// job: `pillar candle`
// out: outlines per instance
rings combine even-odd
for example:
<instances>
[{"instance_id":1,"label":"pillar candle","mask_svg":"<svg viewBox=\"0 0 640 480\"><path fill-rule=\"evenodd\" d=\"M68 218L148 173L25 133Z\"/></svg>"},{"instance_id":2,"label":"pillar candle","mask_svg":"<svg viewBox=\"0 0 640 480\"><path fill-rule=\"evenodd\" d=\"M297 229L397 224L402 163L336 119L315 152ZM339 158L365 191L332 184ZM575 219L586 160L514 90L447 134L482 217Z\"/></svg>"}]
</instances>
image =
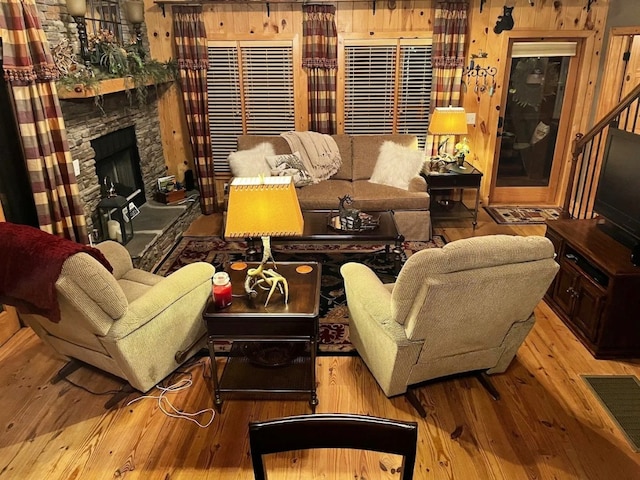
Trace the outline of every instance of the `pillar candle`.
<instances>
[{"instance_id":1,"label":"pillar candle","mask_svg":"<svg viewBox=\"0 0 640 480\"><path fill-rule=\"evenodd\" d=\"M120 223L115 220L109 220L107 223L108 235L110 240L117 240L118 235L120 232Z\"/></svg>"}]
</instances>

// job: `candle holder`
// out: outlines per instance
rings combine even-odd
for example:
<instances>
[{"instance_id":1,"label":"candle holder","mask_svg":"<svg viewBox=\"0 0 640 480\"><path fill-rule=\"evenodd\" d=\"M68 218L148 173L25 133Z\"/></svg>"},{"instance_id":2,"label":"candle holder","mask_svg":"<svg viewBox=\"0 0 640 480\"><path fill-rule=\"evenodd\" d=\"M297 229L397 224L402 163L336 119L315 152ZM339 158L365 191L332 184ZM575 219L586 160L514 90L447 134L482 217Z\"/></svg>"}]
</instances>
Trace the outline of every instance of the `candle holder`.
<instances>
[{"instance_id":1,"label":"candle holder","mask_svg":"<svg viewBox=\"0 0 640 480\"><path fill-rule=\"evenodd\" d=\"M119 195L113 197L105 198L100 201L98 205L98 210L102 231L102 238L105 240L110 239L118 242L124 245L130 241L134 234L132 216L128 200L124 197Z\"/></svg>"},{"instance_id":2,"label":"candle holder","mask_svg":"<svg viewBox=\"0 0 640 480\"><path fill-rule=\"evenodd\" d=\"M91 71L91 65L85 16L86 14L86 0L66 0L67 10L69 14L74 20L77 26L79 42L80 44L80 55L87 69Z\"/></svg>"},{"instance_id":3,"label":"candle holder","mask_svg":"<svg viewBox=\"0 0 640 480\"><path fill-rule=\"evenodd\" d=\"M136 43L138 54L141 59L144 59L145 54L142 42L142 24L144 20L144 5L142 1L136 0L130 0L125 3L125 15L127 19L132 25L135 33Z\"/></svg>"}]
</instances>

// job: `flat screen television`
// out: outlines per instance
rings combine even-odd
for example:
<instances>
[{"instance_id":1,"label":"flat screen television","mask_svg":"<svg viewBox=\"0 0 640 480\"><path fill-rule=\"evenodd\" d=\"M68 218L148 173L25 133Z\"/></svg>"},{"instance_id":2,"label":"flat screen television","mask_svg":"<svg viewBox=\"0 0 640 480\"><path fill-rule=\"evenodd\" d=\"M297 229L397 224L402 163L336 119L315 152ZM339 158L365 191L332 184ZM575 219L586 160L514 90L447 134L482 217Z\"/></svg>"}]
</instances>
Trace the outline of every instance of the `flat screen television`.
<instances>
[{"instance_id":1,"label":"flat screen television","mask_svg":"<svg viewBox=\"0 0 640 480\"><path fill-rule=\"evenodd\" d=\"M594 210L606 220L598 225L608 234L627 247L633 248L640 244L640 135L610 127L606 141L603 162L600 174L594 205Z\"/></svg>"}]
</instances>

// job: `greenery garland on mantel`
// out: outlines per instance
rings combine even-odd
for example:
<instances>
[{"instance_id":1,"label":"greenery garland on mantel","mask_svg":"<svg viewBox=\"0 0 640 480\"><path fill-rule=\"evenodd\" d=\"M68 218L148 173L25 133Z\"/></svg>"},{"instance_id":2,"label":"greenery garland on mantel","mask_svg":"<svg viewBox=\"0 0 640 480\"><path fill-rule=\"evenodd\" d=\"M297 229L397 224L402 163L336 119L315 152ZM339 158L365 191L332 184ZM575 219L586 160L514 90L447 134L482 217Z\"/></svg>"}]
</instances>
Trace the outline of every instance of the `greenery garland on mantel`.
<instances>
[{"instance_id":1,"label":"greenery garland on mantel","mask_svg":"<svg viewBox=\"0 0 640 480\"><path fill-rule=\"evenodd\" d=\"M174 81L177 77L177 63L173 60L166 62L160 62L150 58L141 45L135 42L125 45L119 44L111 31L103 30L89 37L90 67L78 62L71 46L67 40L52 49L54 59L60 73L60 77L57 83L60 98L85 98L94 97L96 105L100 107L103 94L124 91L129 95L134 91L139 107L146 104L149 86Z\"/></svg>"}]
</instances>

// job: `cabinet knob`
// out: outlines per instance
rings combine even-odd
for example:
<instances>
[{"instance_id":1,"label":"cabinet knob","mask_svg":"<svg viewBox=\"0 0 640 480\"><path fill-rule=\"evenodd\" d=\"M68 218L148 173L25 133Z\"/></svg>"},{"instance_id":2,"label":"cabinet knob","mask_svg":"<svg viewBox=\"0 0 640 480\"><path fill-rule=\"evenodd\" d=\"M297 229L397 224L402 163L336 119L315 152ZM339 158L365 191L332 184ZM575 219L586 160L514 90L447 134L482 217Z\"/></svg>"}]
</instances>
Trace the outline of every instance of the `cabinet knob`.
<instances>
[{"instance_id":1,"label":"cabinet knob","mask_svg":"<svg viewBox=\"0 0 640 480\"><path fill-rule=\"evenodd\" d=\"M569 287L566 291L566 293L570 295L573 298L575 298L579 296L579 294L573 287Z\"/></svg>"}]
</instances>

